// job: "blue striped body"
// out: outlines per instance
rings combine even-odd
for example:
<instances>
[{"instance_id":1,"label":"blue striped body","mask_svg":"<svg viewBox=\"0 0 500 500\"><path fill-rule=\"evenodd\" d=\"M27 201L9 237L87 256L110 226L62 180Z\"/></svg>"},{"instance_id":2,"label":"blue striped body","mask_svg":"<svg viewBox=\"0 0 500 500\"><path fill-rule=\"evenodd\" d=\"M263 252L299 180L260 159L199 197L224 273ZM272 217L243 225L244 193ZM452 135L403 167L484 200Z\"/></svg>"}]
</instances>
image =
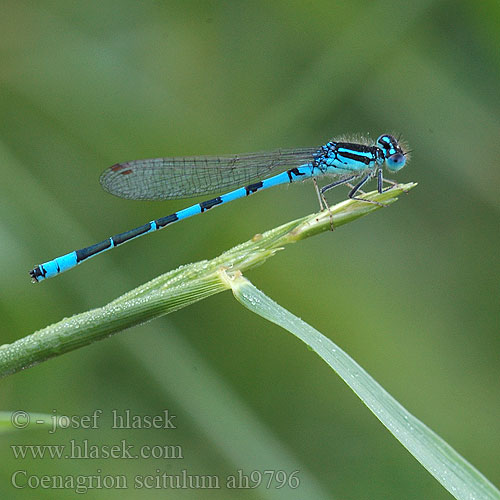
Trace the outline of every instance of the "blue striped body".
<instances>
[{"instance_id":1,"label":"blue striped body","mask_svg":"<svg viewBox=\"0 0 500 500\"><path fill-rule=\"evenodd\" d=\"M396 172L405 164L405 154L395 137L386 134L379 137L376 145L371 145L337 141L330 141L319 149L280 150L267 153L257 153L224 157L163 158L152 160L143 160L113 165L101 175L101 183L106 190L121 197L136 199L169 199L193 196L245 180L257 181L203 202L199 203L126 232L118 234L92 246L77 250L42 264L29 271L34 283L54 276L74 267L87 259L145 234L156 231L176 222L206 211L214 207L252 194L263 189L314 177L333 176L339 180L322 189L322 193L331 187L358 179L362 181L348 194L353 199L363 183L377 174L379 178L379 192L382 188L382 167L384 163L390 171ZM270 174L286 165L291 166L298 165L271 176Z\"/></svg>"}]
</instances>

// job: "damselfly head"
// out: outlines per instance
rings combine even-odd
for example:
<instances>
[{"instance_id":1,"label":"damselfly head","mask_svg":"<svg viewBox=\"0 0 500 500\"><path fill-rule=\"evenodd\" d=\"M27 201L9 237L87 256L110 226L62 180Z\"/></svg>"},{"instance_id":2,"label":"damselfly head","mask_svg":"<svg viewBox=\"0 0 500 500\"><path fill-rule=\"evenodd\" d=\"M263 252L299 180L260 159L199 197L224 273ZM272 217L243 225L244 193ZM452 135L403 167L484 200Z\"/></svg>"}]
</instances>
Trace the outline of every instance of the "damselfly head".
<instances>
[{"instance_id":1,"label":"damselfly head","mask_svg":"<svg viewBox=\"0 0 500 500\"><path fill-rule=\"evenodd\" d=\"M377 144L383 151L387 168L392 172L396 172L403 168L406 162L407 155L404 151L399 141L394 136L387 134L383 134L377 140Z\"/></svg>"}]
</instances>

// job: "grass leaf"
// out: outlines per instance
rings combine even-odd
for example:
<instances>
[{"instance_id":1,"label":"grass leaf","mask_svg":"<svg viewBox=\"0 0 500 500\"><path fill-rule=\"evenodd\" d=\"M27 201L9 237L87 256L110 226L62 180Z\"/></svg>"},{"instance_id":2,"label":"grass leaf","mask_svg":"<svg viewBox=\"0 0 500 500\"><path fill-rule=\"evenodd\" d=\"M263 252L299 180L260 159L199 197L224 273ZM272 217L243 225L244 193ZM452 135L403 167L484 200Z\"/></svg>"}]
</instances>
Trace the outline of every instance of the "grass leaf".
<instances>
[{"instance_id":1,"label":"grass leaf","mask_svg":"<svg viewBox=\"0 0 500 500\"><path fill-rule=\"evenodd\" d=\"M273 301L238 273L232 275L226 273L225 278L238 301L255 313L287 330L305 343L321 357L346 383L383 424L403 445L455 498L463 500L479 499L500 500L500 491L449 445L433 431L411 414L346 353L330 340L312 327Z\"/></svg>"}]
</instances>

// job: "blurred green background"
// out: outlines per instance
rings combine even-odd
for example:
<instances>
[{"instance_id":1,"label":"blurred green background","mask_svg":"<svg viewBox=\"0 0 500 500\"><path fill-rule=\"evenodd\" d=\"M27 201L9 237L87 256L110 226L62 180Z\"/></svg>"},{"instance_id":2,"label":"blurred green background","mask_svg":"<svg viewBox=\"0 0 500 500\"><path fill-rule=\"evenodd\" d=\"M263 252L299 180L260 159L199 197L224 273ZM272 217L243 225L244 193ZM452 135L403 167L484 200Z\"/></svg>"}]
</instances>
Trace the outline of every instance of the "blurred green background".
<instances>
[{"instance_id":1,"label":"blurred green background","mask_svg":"<svg viewBox=\"0 0 500 500\"><path fill-rule=\"evenodd\" d=\"M158 156L235 153L285 147L318 146L337 135L400 132L413 150L411 162L397 177L404 182L415 181L420 185L390 208L342 228L290 247L247 276L259 288L339 344L411 411L445 439L498 486L500 482L499 190L500 180L500 5L498 1L283 1L48 1L2 0L0 23L0 119L1 342L7 344L66 316L105 304L125 291L182 264L209 258L261 231L318 210L312 184L273 189L225 206L131 243L52 280L33 286L27 274L32 266L187 206L189 202L133 202L112 197L99 188L100 171L115 162ZM74 490L14 489L10 477L16 469L39 475L125 474L130 488L90 490L86 498L235 498L444 499L452 497L420 466L320 359L292 336L243 309L227 292L171 315L2 380L0 408L84 416L103 409L99 429L19 432L1 437L1 498L74 498ZM245 473L268 470L301 471L298 490L268 488L204 490L134 490L133 476L158 473L226 476L242 468ZM92 444L181 445L184 459L14 459L10 444L68 444L71 439ZM111 430L111 409L152 416L166 409L176 416L176 430ZM348 191L339 187L328 199L341 200Z\"/></svg>"}]
</instances>

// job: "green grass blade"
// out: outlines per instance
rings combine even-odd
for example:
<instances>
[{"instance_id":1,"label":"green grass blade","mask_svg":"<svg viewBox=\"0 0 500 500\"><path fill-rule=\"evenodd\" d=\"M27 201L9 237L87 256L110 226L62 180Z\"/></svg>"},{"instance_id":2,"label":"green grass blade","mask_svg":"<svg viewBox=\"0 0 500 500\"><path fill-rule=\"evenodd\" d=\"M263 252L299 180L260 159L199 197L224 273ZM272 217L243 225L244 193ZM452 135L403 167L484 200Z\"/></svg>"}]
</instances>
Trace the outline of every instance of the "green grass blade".
<instances>
[{"instance_id":1,"label":"green grass blade","mask_svg":"<svg viewBox=\"0 0 500 500\"><path fill-rule=\"evenodd\" d=\"M340 376L382 423L403 445L455 498L466 500L477 499L500 500L500 491L439 436L411 414L382 387L357 363L346 353L329 339L300 319L276 303L255 287L239 273L234 273L232 277L226 275L226 282L230 285L237 300L250 310L287 330L304 342L313 350Z\"/></svg>"},{"instance_id":2,"label":"green grass blade","mask_svg":"<svg viewBox=\"0 0 500 500\"><path fill-rule=\"evenodd\" d=\"M330 212L325 211L295 220L256 236L250 240L231 249L211 260L186 265L160 276L145 284L123 295L105 306L76 315L49 326L13 343L0 346L0 377L13 373L43 361L97 341L123 330L180 309L228 288L219 275L220 268L231 268L243 271L262 264L286 245L331 229L331 223L338 227L380 209L380 205L353 200L346 200L330 208ZM416 186L415 182L396 186L383 193L372 192L365 195L366 199L389 205L395 202L398 196ZM36 286L50 286L44 283Z\"/></svg>"}]
</instances>

